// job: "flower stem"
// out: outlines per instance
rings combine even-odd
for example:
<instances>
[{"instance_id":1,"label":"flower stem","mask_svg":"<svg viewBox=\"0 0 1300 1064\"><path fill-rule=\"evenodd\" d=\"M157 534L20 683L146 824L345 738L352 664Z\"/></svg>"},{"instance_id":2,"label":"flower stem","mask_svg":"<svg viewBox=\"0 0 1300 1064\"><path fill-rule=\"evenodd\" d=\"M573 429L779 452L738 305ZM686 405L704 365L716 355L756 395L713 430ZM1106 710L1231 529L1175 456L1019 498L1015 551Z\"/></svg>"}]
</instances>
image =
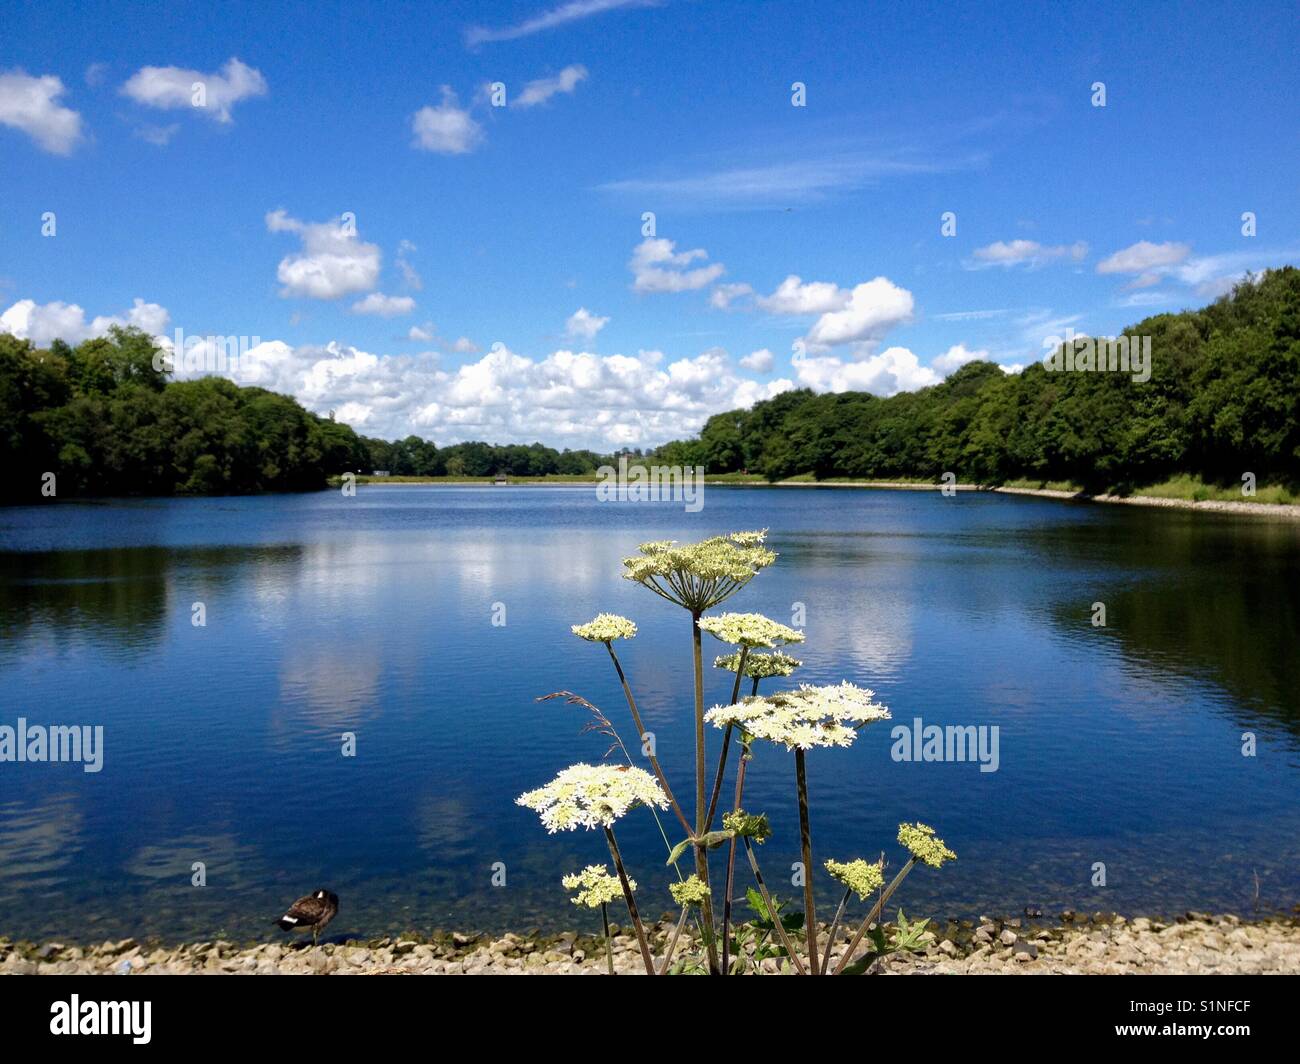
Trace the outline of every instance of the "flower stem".
<instances>
[{"instance_id":1,"label":"flower stem","mask_svg":"<svg viewBox=\"0 0 1300 1064\"><path fill-rule=\"evenodd\" d=\"M602 919L604 932L605 947L608 969L608 974L612 976L615 974L614 967L612 949L612 937L610 931L610 926L608 916L608 904L602 901L601 906Z\"/></svg>"},{"instance_id":2,"label":"flower stem","mask_svg":"<svg viewBox=\"0 0 1300 1064\"><path fill-rule=\"evenodd\" d=\"M870 924L878 918L884 906L900 884L916 863L916 858L912 856L894 878L862 922L851 942L848 949L840 961L832 974L837 975L848 965L857 947Z\"/></svg>"},{"instance_id":3,"label":"flower stem","mask_svg":"<svg viewBox=\"0 0 1300 1064\"><path fill-rule=\"evenodd\" d=\"M607 640L605 644L618 675L638 736L644 745L646 732L631 689L611 642ZM687 834L691 835L691 826L675 797L662 770L656 755L650 753L648 757L660 785L672 808Z\"/></svg>"},{"instance_id":4,"label":"flower stem","mask_svg":"<svg viewBox=\"0 0 1300 1064\"><path fill-rule=\"evenodd\" d=\"M656 975L655 968L646 937L633 894L612 829L606 826L604 830L612 858L616 867L629 912L635 929L646 970L648 975Z\"/></svg>"},{"instance_id":5,"label":"flower stem","mask_svg":"<svg viewBox=\"0 0 1300 1064\"><path fill-rule=\"evenodd\" d=\"M852 892L850 887L844 893L831 925L823 961L820 970L822 975L828 974L833 945L848 901Z\"/></svg>"},{"instance_id":6,"label":"flower stem","mask_svg":"<svg viewBox=\"0 0 1300 1064\"><path fill-rule=\"evenodd\" d=\"M806 975L807 971L790 941L764 882L750 839L746 836L744 843L753 874L770 919L787 954L800 975Z\"/></svg>"},{"instance_id":7,"label":"flower stem","mask_svg":"<svg viewBox=\"0 0 1300 1064\"><path fill-rule=\"evenodd\" d=\"M681 916L676 925L667 947L666 952L659 971L659 975L664 975L668 972L677 943L688 917L690 906L686 904L683 908Z\"/></svg>"},{"instance_id":8,"label":"flower stem","mask_svg":"<svg viewBox=\"0 0 1300 1064\"><path fill-rule=\"evenodd\" d=\"M734 725L729 722L724 732L724 737L705 822L705 832L711 831L721 790L732 732ZM749 647L742 646L730 704L735 705L738 701L740 684Z\"/></svg>"},{"instance_id":9,"label":"flower stem","mask_svg":"<svg viewBox=\"0 0 1300 1064\"><path fill-rule=\"evenodd\" d=\"M722 948L722 968L724 975L730 974L729 965L730 940L729 933L734 886L734 875L737 841L734 836L730 839L723 905ZM738 812L742 807L743 790L747 765L750 755L743 751L738 768L735 791L734 811Z\"/></svg>"},{"instance_id":10,"label":"flower stem","mask_svg":"<svg viewBox=\"0 0 1300 1064\"><path fill-rule=\"evenodd\" d=\"M696 839L700 839L707 832L705 816L707 810L706 785L706 762L701 631L698 625L700 610L691 610L692 632L696 753ZM714 930L707 847L698 841L694 847L695 853L696 873L706 890L701 907L710 973L719 974L719 965Z\"/></svg>"},{"instance_id":11,"label":"flower stem","mask_svg":"<svg viewBox=\"0 0 1300 1064\"><path fill-rule=\"evenodd\" d=\"M804 869L804 883L805 933L809 955L809 965L812 976L818 974L818 959L817 930L812 879L813 873L810 826L808 808L805 755L804 749L795 748L795 757L802 858Z\"/></svg>"}]
</instances>

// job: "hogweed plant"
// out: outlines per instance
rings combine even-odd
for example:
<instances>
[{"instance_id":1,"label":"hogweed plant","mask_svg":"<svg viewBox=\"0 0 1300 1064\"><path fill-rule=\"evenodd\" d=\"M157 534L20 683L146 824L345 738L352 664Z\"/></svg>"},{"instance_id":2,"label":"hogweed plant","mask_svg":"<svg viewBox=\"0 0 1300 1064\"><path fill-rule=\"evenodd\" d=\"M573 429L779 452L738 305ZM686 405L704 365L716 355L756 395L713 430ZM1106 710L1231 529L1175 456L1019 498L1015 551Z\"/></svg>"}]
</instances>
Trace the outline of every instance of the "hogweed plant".
<instances>
[{"instance_id":1,"label":"hogweed plant","mask_svg":"<svg viewBox=\"0 0 1300 1064\"><path fill-rule=\"evenodd\" d=\"M772 957L797 974L839 974L858 971L886 952L921 949L926 921L907 924L900 910L899 930L891 944L875 925L892 895L918 862L937 868L956 856L923 824L900 824L898 840L911 857L884 888L885 860L825 861L824 870L844 890L823 948L815 908L812 830L808 799L808 751L851 746L862 727L891 716L870 690L845 682L759 695L760 681L789 677L802 663L779 648L804 642L804 633L759 614L728 612L706 616L777 560L765 545L766 529L713 537L689 546L663 541L644 544L624 564L624 576L690 613L695 743L695 807L691 817L674 794L646 729L615 643L636 637L637 625L627 618L605 612L571 630L576 637L606 647L651 772L639 767L606 715L585 699L566 691L551 695L588 708L596 719L586 728L612 737L626 765L572 765L544 787L522 794L516 802L537 812L548 831L602 830L617 875L596 864L563 879L564 887L578 890L573 903L601 909L610 971L608 904L621 893L633 925L647 975L688 970L688 960L673 961L682 932L691 917L697 918L708 972L733 975ZM681 910L657 967L614 831L615 822L640 806L673 812L687 836L675 847L668 844L670 866L689 848L694 854L694 873L670 885L673 901ZM786 913L767 888L755 850L772 835L768 817L744 811L745 774L760 740L793 755L803 874L803 912ZM704 711L703 632L734 648L714 661L715 667L734 673L730 702ZM755 919L732 929L736 853L743 846L755 886L744 893ZM852 896L864 903L873 893L876 898L832 972L833 950ZM709 852L726 844L727 856L721 927L715 921ZM738 751L733 798L717 830L714 824L734 737ZM724 732L712 781L707 770L706 723ZM863 959L853 959L863 938L869 934L872 948ZM741 698L743 680L750 679L750 692ZM803 951L794 943L802 931Z\"/></svg>"},{"instance_id":2,"label":"hogweed plant","mask_svg":"<svg viewBox=\"0 0 1300 1064\"><path fill-rule=\"evenodd\" d=\"M608 905L622 896L622 884L618 878L610 875L603 864L588 866L581 872L562 876L562 887L578 892L571 900L576 905L601 909L603 936L609 975L614 975L612 940L608 915ZM629 879L630 888L634 893L638 886L635 880Z\"/></svg>"}]
</instances>

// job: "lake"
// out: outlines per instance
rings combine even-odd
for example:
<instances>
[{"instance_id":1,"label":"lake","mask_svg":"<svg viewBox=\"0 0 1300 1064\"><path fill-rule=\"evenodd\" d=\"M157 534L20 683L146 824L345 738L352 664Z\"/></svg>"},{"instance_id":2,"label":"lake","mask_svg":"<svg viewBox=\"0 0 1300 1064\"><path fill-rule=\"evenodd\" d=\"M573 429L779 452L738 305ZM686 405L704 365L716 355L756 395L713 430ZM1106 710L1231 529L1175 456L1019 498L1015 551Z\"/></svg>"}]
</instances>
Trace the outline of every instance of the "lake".
<instances>
[{"instance_id":1,"label":"lake","mask_svg":"<svg viewBox=\"0 0 1300 1064\"><path fill-rule=\"evenodd\" d=\"M631 747L635 734L604 648L574 639L568 628L606 610L633 618L641 631L620 653L675 792L693 794L688 614L621 578L621 560L641 542L768 526L779 560L724 606L789 621L802 603L807 636L795 680L824 684L845 678L873 689L896 719L867 726L853 747L808 755L816 861L900 853L893 839L901 819L932 823L960 858L940 871L918 869L897 896L908 915L961 916L1059 910L1278 912L1300 901L1300 523L971 493L708 487L700 513L672 503L597 502L592 487L381 487L295 496L111 501L0 509L0 723L103 725L103 771L68 764L0 763L0 934L71 942L156 933L168 939L266 936L289 900L322 886L342 896L331 934L380 935L412 928L521 929L590 923L558 883L562 873L609 858L598 833L550 835L513 799L575 761L599 761L609 744L579 708L534 698L566 688L603 707ZM760 746L750 772L746 807L770 814L776 835L761 851L765 875L784 894L799 847L791 754ZM999 765L893 761L890 728L913 722L999 728ZM648 812L635 811L618 828L644 911L668 910L664 842ZM727 700L730 674L708 669L707 704ZM355 734L355 756L343 757L343 733ZM206 886L191 885L196 861L206 868ZM1093 625L1095 602L1105 603L1106 626ZM706 664L725 648L705 637Z\"/></svg>"}]
</instances>

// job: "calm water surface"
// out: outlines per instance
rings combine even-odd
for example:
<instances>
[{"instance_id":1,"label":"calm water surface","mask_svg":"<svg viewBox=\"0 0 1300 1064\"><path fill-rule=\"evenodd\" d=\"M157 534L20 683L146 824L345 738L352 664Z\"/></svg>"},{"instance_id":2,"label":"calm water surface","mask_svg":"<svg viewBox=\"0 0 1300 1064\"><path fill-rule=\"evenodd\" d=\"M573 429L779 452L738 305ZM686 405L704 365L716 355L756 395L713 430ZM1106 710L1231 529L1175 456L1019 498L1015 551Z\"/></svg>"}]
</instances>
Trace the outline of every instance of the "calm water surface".
<instances>
[{"instance_id":1,"label":"calm water surface","mask_svg":"<svg viewBox=\"0 0 1300 1064\"><path fill-rule=\"evenodd\" d=\"M676 792L692 794L688 615L620 577L620 560L643 541L768 526L780 560L726 606L789 620L794 603L806 604L805 682L851 680L874 689L900 722L999 726L1000 766L894 763L888 723L868 727L850 750L817 750L808 757L817 860L898 852L892 838L902 818L934 823L961 860L912 875L901 898L906 910L942 916L1068 907L1139 912L1288 910L1300 900L1300 527L1296 523L983 495L841 490L708 488L704 510L687 515L679 504L598 504L590 488L388 488L287 497L120 501L0 510L0 721L103 724L106 762L98 775L67 764L0 764L0 934L83 940L125 935L262 936L289 899L322 885L343 897L334 933L370 935L412 928L562 926L579 920L557 880L563 872L608 858L596 833L550 836L513 799L576 760L599 761L609 741L586 733L583 711L534 697L565 688L602 705L631 744L634 733L604 649L574 639L567 629L605 609L633 617L641 631L622 656ZM778 834L762 853L769 878L786 882L798 849L791 755L764 746L751 769L748 807L769 813ZM620 823L621 842L648 909L667 908L663 839L642 810ZM724 701L727 676L711 669L706 698ZM341 757L341 733L356 733L357 756ZM207 887L191 887L192 863L206 863ZM1106 603L1108 627L1092 626L1092 603ZM1093 863L1105 862L1107 887L1091 886ZM207 627L191 625L191 605L205 603ZM1243 732L1256 735L1257 757L1242 756ZM495 862L506 866L505 886L491 885Z\"/></svg>"}]
</instances>

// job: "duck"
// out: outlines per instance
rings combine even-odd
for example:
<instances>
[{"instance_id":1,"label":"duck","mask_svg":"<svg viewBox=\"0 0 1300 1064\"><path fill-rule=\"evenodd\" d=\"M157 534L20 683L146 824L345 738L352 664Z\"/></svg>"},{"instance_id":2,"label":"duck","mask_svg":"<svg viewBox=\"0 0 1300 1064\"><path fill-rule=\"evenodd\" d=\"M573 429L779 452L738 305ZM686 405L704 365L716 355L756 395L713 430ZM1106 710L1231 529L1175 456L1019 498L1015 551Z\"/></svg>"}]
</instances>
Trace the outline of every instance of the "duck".
<instances>
[{"instance_id":1,"label":"duck","mask_svg":"<svg viewBox=\"0 0 1300 1064\"><path fill-rule=\"evenodd\" d=\"M339 907L339 899L336 894L324 888L295 900L283 916L275 924L284 931L298 931L310 929L313 935L313 946L317 945L320 932L330 923L337 914Z\"/></svg>"}]
</instances>

